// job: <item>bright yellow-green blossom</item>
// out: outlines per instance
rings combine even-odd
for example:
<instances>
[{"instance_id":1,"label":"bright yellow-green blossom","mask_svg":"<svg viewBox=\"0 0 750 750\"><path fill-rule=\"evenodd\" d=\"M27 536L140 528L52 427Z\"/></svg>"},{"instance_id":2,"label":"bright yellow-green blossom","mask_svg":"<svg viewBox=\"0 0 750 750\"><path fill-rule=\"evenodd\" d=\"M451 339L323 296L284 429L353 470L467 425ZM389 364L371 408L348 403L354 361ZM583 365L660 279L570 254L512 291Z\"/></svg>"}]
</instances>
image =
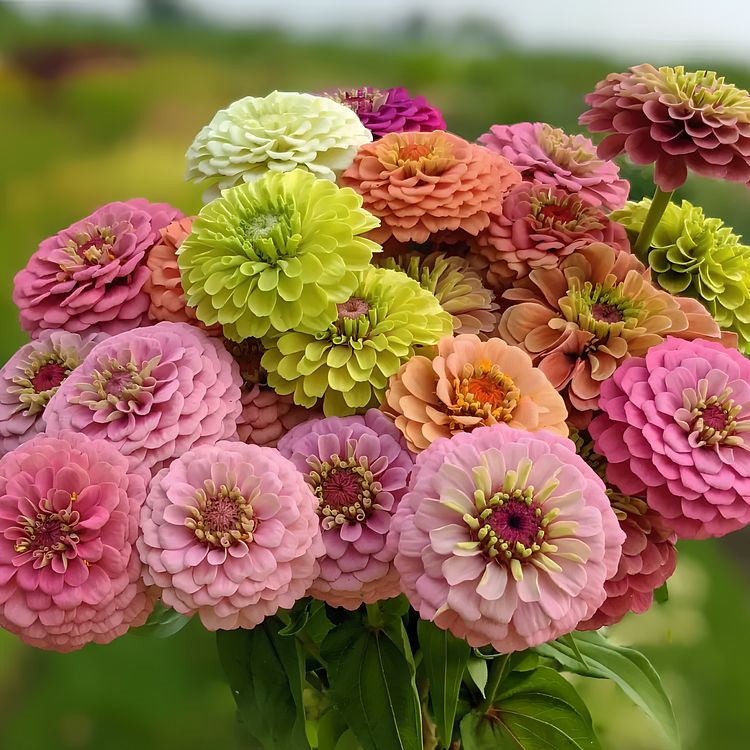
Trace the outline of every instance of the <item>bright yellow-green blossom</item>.
<instances>
[{"instance_id":1,"label":"bright yellow-green blossom","mask_svg":"<svg viewBox=\"0 0 750 750\"><path fill-rule=\"evenodd\" d=\"M205 206L193 223L191 232L179 250L179 267L188 305L195 307L198 318L209 326L219 321L227 338L237 341L304 327L312 329L324 328L337 319L337 304L348 301L358 283L357 273L368 267L373 253L381 250L379 245L359 235L378 226L380 221L363 209L361 197L351 189L337 187L329 181L317 179L309 172L294 170L289 172L271 174L263 179L223 191L222 197Z\"/></svg>"},{"instance_id":2,"label":"bright yellow-green blossom","mask_svg":"<svg viewBox=\"0 0 750 750\"><path fill-rule=\"evenodd\" d=\"M669 203L653 236L648 257L654 280L669 294L692 297L703 303L722 329L738 333L740 351L750 352L750 247L742 244L739 237L719 219L705 217L701 208L683 200L681 206ZM611 214L610 218L624 225L632 239L640 232L651 203L648 198L638 203L628 202L624 208Z\"/></svg>"},{"instance_id":3,"label":"bright yellow-green blossom","mask_svg":"<svg viewBox=\"0 0 750 750\"><path fill-rule=\"evenodd\" d=\"M302 328L279 335L264 338L265 353L261 363L268 373L268 384L281 394L293 393L295 403L308 407L313 407L320 398L324 398L323 409L327 416L353 414L381 404L390 378L414 354L417 347L435 345L441 337L453 333L452 315L442 309L435 296L421 287L418 282L397 271L370 267L359 275L359 284L346 301L338 305L338 318L327 326Z\"/></svg>"}]
</instances>

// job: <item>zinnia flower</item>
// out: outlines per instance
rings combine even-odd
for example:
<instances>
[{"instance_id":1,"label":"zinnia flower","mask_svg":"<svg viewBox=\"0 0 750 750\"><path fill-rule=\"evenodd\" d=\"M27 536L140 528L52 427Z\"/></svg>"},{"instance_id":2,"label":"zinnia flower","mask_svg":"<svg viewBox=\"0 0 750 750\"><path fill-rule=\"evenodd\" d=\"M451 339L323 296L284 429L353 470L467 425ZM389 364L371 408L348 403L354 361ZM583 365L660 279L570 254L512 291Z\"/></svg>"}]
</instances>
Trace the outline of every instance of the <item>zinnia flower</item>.
<instances>
[{"instance_id":1,"label":"zinnia flower","mask_svg":"<svg viewBox=\"0 0 750 750\"><path fill-rule=\"evenodd\" d=\"M196 327L181 323L162 322L154 326L123 333L105 340L92 349L72 379L66 380L49 402L45 414L48 434L55 435L66 429L73 429L92 438L106 438L126 456L133 455L154 471L194 446L236 437L236 421L240 412L240 378L237 366L221 343Z\"/></svg>"},{"instance_id":2,"label":"zinnia flower","mask_svg":"<svg viewBox=\"0 0 750 750\"><path fill-rule=\"evenodd\" d=\"M143 579L162 588L162 601L186 616L197 613L208 630L244 628L251 629L280 608L288 609L302 596L318 573L316 558L324 553L315 512L318 501L307 486L301 473L275 449L223 441L213 445L204 445L186 452L156 476L141 514L142 535L138 541L139 554L147 567Z\"/></svg>"},{"instance_id":3,"label":"zinnia flower","mask_svg":"<svg viewBox=\"0 0 750 750\"><path fill-rule=\"evenodd\" d=\"M475 335L444 336L438 343L438 355L432 360L423 356L415 356L405 363L391 380L382 410L395 416L395 423L404 435L410 448L416 452L423 450L439 437L447 437L485 425L503 423L517 429L531 431L546 429L565 437L568 435L567 412L563 399L540 370L532 366L531 358L524 352L496 338L483 342Z\"/></svg>"},{"instance_id":4,"label":"zinnia flower","mask_svg":"<svg viewBox=\"0 0 750 750\"><path fill-rule=\"evenodd\" d=\"M578 623L591 617L605 599L604 582L616 573L624 537L600 479L575 453L573 442L546 431L530 434L498 424L436 441L418 456L409 487L396 512L388 545L397 551L395 562L404 592L420 615L476 647L490 644L503 654L547 642L575 629Z\"/></svg>"},{"instance_id":5,"label":"zinnia flower","mask_svg":"<svg viewBox=\"0 0 750 750\"><path fill-rule=\"evenodd\" d=\"M594 92L586 96L586 102L593 108L579 117L579 123L587 125L591 132L611 132L599 145L597 151L599 158L611 159L625 152L635 164L655 164L655 182L665 192L673 191L685 182L688 168L700 175L738 182L750 182L750 97L747 92L725 82L712 71L685 72L682 66L656 68L644 63L622 74L610 74L605 80L598 83Z\"/></svg>"},{"instance_id":6,"label":"zinnia flower","mask_svg":"<svg viewBox=\"0 0 750 750\"><path fill-rule=\"evenodd\" d=\"M683 341L671 337L642 356L628 360L603 385L599 404L604 413L592 420L589 430L595 441L595 450L608 459L607 478L627 495L645 495L648 506L660 513L680 538L703 538L722 535L746 525L750 519L750 445L743 436L750 428L750 363L736 350L726 349L720 344L703 340Z\"/></svg>"},{"instance_id":7,"label":"zinnia flower","mask_svg":"<svg viewBox=\"0 0 750 750\"><path fill-rule=\"evenodd\" d=\"M719 219L705 217L702 210L683 200L680 207L672 203L668 203L651 240L648 261L657 283L669 293L686 295L700 301L708 310L721 328L738 334L740 350L747 352L750 347L750 247L741 244L738 236ZM611 219L620 223L635 237L640 232L651 204L650 198L637 204L628 202L623 210L612 214Z\"/></svg>"},{"instance_id":8,"label":"zinnia flower","mask_svg":"<svg viewBox=\"0 0 750 750\"><path fill-rule=\"evenodd\" d=\"M0 625L30 645L62 652L77 650L89 642L108 643L129 629L143 624L154 605L155 593L148 591L141 578L142 565L135 547L138 530L138 513L145 499L150 474L138 461L124 457L108 441L91 439L69 431L58 439L41 434L5 456L0 462Z\"/></svg>"},{"instance_id":9,"label":"zinnia flower","mask_svg":"<svg viewBox=\"0 0 750 750\"><path fill-rule=\"evenodd\" d=\"M352 162L358 147L372 140L372 135L350 108L326 97L276 91L265 97L246 97L217 112L209 124L201 130L186 154L188 164L186 179L193 179L197 183L207 179L212 184L204 193L204 202L219 198L222 190L259 179L270 173L286 172L296 169L309 170L315 177L334 182Z\"/></svg>"},{"instance_id":10,"label":"zinnia flower","mask_svg":"<svg viewBox=\"0 0 750 750\"><path fill-rule=\"evenodd\" d=\"M368 235L377 242L385 242L392 234L399 241L425 242L431 233L459 228L474 236L489 223L489 212L499 211L505 194L520 180L520 175L506 159L484 147L472 144L450 133L435 131L430 133L389 133L379 140L361 147L352 165L342 176L341 184L353 188L363 196L364 208L382 219L381 227Z\"/></svg>"},{"instance_id":11,"label":"zinnia flower","mask_svg":"<svg viewBox=\"0 0 750 750\"><path fill-rule=\"evenodd\" d=\"M413 461L399 433L390 420L377 410L370 410L363 416L333 417L305 422L292 430L279 441L279 449L303 475L318 500L317 514L320 518L322 538L327 553L319 559L320 573L307 593L332 605L352 610L363 604L398 596L401 592L398 573L393 565L394 550L389 550L385 544L392 517L406 488Z\"/></svg>"},{"instance_id":12,"label":"zinnia flower","mask_svg":"<svg viewBox=\"0 0 750 750\"><path fill-rule=\"evenodd\" d=\"M63 329L73 332L116 334L148 323L149 296L142 289L150 273L146 263L147 252L160 238L160 230L184 214L166 204L151 204L143 198L107 204L93 214L42 242L24 269L17 274L14 281L13 300L20 309L21 327L35 337L44 329Z\"/></svg>"},{"instance_id":13,"label":"zinnia flower","mask_svg":"<svg viewBox=\"0 0 750 750\"><path fill-rule=\"evenodd\" d=\"M571 194L560 188L545 186L538 182L522 182L514 188L504 200L501 214L491 215L489 226L478 235L472 250L490 260L488 277L521 278L535 268L555 268L564 257L580 248L595 243L604 243L629 253L630 247L625 229L605 216L599 209L586 203L580 196Z\"/></svg>"},{"instance_id":14,"label":"zinnia flower","mask_svg":"<svg viewBox=\"0 0 750 750\"><path fill-rule=\"evenodd\" d=\"M502 297L511 303L501 318L499 332L504 340L525 350L557 390L564 392L575 412L571 416L578 426L584 426L598 405L600 386L627 357L642 355L669 335L691 338L698 336L720 340L721 336L718 326L705 309L692 299L675 298L649 283L649 272L635 256L602 244L592 244L565 258L557 269L536 269Z\"/></svg>"},{"instance_id":15,"label":"zinnia flower","mask_svg":"<svg viewBox=\"0 0 750 750\"><path fill-rule=\"evenodd\" d=\"M388 133L414 131L430 132L437 130L445 130L445 123L439 110L429 104L423 96L412 98L403 87L381 90L369 87L355 89L341 89L325 91L322 95L342 104L354 111L376 140Z\"/></svg>"},{"instance_id":16,"label":"zinnia flower","mask_svg":"<svg viewBox=\"0 0 750 750\"><path fill-rule=\"evenodd\" d=\"M338 318L326 327L299 330L264 339L266 351L261 361L268 374L268 384L281 394L293 393L295 403L310 408L322 397L325 416L346 415L380 405L389 379L419 346L433 346L453 329L451 316L441 308L437 299L412 279L396 271L371 267L360 275L360 283L347 301L338 305Z\"/></svg>"},{"instance_id":17,"label":"zinnia flower","mask_svg":"<svg viewBox=\"0 0 750 750\"><path fill-rule=\"evenodd\" d=\"M619 168L614 162L597 158L595 146L591 140L581 135L569 136L561 130L544 123L523 122L510 125L493 125L488 132L479 137L478 141L509 160L526 181L537 181L550 187L561 187L572 193L576 193L591 205L602 205L611 210L622 208L627 199L630 187L627 181L619 178Z\"/></svg>"},{"instance_id":18,"label":"zinnia flower","mask_svg":"<svg viewBox=\"0 0 750 750\"><path fill-rule=\"evenodd\" d=\"M362 200L353 190L340 188L307 172L296 170L279 174L226 191L222 197L203 208L179 250L179 263L188 304L195 307L199 319L208 325L220 322L227 337L239 342L246 338L263 336L271 329L280 332L303 327L327 326L336 319L336 304L346 302L357 285L356 271L364 270L379 247L370 240L357 236L377 226L378 220L362 209Z\"/></svg>"},{"instance_id":19,"label":"zinnia flower","mask_svg":"<svg viewBox=\"0 0 750 750\"><path fill-rule=\"evenodd\" d=\"M0 455L12 450L45 429L44 411L49 400L57 391L60 385L79 365L96 344L108 337L104 333L94 333L84 337L60 330L42 332L39 338L22 347L6 364L0 371Z\"/></svg>"}]
</instances>

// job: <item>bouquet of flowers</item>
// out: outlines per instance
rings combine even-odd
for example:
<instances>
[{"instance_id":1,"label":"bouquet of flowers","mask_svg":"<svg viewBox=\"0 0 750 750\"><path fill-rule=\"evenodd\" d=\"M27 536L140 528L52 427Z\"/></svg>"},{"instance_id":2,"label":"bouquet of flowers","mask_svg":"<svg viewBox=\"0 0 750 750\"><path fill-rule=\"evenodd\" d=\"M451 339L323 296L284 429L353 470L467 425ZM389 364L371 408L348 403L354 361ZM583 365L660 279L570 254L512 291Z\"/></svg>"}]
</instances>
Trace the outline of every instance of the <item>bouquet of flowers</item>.
<instances>
[{"instance_id":1,"label":"bouquet of flowers","mask_svg":"<svg viewBox=\"0 0 750 750\"><path fill-rule=\"evenodd\" d=\"M598 630L663 599L676 563L675 541L721 536L750 523L750 362L750 251L731 230L690 204L670 201L688 173L750 183L750 96L713 74L643 64L598 83L580 122L607 135L599 144L541 123L496 124L474 144L448 132L438 109L398 87L247 97L217 113L187 150L187 178L207 185L198 217L140 199L112 203L42 242L15 280L14 299L31 340L0 370L0 625L31 645L64 652L111 641L131 628L168 636L194 615L212 632L251 747L284 750L387 750L599 747L587 707L561 671L614 680L678 742L671 706L653 669L638 652L612 645ZM635 164L655 164L655 196L635 204L613 158L625 153Z\"/></svg>"}]
</instances>

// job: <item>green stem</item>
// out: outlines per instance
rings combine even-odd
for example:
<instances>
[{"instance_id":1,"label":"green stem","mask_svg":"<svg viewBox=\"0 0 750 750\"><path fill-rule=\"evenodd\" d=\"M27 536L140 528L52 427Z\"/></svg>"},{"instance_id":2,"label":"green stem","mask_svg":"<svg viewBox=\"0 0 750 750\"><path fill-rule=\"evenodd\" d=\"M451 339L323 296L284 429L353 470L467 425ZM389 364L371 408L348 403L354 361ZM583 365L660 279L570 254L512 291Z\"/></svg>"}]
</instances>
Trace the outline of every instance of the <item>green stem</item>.
<instances>
[{"instance_id":1,"label":"green stem","mask_svg":"<svg viewBox=\"0 0 750 750\"><path fill-rule=\"evenodd\" d=\"M385 620L377 602L370 604L365 604L369 623L372 628L379 629L383 627Z\"/></svg>"},{"instance_id":2,"label":"green stem","mask_svg":"<svg viewBox=\"0 0 750 750\"><path fill-rule=\"evenodd\" d=\"M648 265L648 255L652 239L655 231L667 206L669 203L674 191L664 192L657 186L647 215L636 242L633 248L633 252L644 264Z\"/></svg>"},{"instance_id":3,"label":"green stem","mask_svg":"<svg viewBox=\"0 0 750 750\"><path fill-rule=\"evenodd\" d=\"M295 634L295 636L301 643L304 649L312 656L325 668L327 668L327 662L322 658L318 644L313 640L309 634L303 630Z\"/></svg>"},{"instance_id":4,"label":"green stem","mask_svg":"<svg viewBox=\"0 0 750 750\"><path fill-rule=\"evenodd\" d=\"M498 689L500 685L507 675L509 664L510 666L510 654L497 657L493 660L485 691L485 699L478 705L478 711L483 714L487 712L493 703Z\"/></svg>"}]
</instances>

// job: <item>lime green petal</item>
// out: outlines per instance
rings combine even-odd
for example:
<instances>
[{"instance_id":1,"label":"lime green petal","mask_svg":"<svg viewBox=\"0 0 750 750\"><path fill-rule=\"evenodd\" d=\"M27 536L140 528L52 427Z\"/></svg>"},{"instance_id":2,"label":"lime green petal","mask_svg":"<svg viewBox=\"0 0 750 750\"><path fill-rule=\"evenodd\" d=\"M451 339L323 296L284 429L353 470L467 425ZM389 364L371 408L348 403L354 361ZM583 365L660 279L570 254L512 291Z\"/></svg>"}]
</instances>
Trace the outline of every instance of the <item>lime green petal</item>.
<instances>
[{"instance_id":1,"label":"lime green petal","mask_svg":"<svg viewBox=\"0 0 750 750\"><path fill-rule=\"evenodd\" d=\"M345 345L338 345L333 347L328 351L327 362L328 367L333 368L339 368L344 367L352 355L352 349Z\"/></svg>"},{"instance_id":2,"label":"lime green petal","mask_svg":"<svg viewBox=\"0 0 750 750\"><path fill-rule=\"evenodd\" d=\"M332 369L328 371L328 382L331 388L342 392L347 391L355 386L356 382L345 368L338 369Z\"/></svg>"}]
</instances>

